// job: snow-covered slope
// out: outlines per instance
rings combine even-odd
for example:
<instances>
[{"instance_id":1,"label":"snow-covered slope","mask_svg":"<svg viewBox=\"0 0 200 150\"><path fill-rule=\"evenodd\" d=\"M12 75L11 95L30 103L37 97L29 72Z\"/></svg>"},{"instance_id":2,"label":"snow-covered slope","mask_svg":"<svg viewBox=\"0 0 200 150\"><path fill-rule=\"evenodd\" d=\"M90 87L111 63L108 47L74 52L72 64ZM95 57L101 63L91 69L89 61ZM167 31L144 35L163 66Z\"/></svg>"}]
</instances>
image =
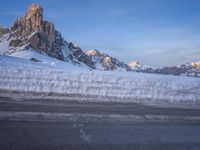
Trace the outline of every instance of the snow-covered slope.
<instances>
[{"instance_id":1,"label":"snow-covered slope","mask_svg":"<svg viewBox=\"0 0 200 150\"><path fill-rule=\"evenodd\" d=\"M196 104L200 102L200 79L196 78L160 75L139 73L133 72L117 72L119 73L108 71L97 71L79 70L79 67L73 68L71 69L72 65L66 68L59 69L53 65L49 64L45 64L38 62L23 59L13 58L15 57L0 56L0 90L11 90L43 93L41 92L50 93L59 93L63 95L68 94L74 94L86 96L93 96L92 100L107 101L114 100L106 97L112 97L118 100L123 101L129 100L133 102L148 103L188 103L192 103ZM101 99L97 99L93 97L101 97Z\"/></svg>"},{"instance_id":2,"label":"snow-covered slope","mask_svg":"<svg viewBox=\"0 0 200 150\"><path fill-rule=\"evenodd\" d=\"M19 58L21 58L37 62L37 64L44 64L50 67L54 67L55 69L70 70L88 70L88 71L92 69L89 66L82 64L73 65L73 64L62 61L59 60L48 56L49 55L41 54L40 54L32 50L24 50L22 51L16 52L10 55L11 56Z\"/></svg>"}]
</instances>

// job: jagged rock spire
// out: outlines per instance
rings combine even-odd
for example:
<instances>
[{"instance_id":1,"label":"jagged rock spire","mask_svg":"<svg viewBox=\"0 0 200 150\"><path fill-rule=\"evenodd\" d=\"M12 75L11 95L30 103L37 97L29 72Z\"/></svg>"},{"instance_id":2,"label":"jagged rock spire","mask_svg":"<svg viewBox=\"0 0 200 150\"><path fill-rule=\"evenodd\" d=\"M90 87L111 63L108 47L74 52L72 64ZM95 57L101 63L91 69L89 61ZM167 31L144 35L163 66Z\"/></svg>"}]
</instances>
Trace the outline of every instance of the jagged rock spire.
<instances>
[{"instance_id":1,"label":"jagged rock spire","mask_svg":"<svg viewBox=\"0 0 200 150\"><path fill-rule=\"evenodd\" d=\"M27 18L31 18L32 16L36 16L41 17L42 20L43 14L43 9L40 5L36 4L31 4L29 7L27 13L26 11L26 16Z\"/></svg>"},{"instance_id":2,"label":"jagged rock spire","mask_svg":"<svg viewBox=\"0 0 200 150\"><path fill-rule=\"evenodd\" d=\"M36 31L42 30L41 29L43 18L43 9L40 5L36 4L31 4L30 7L29 7L25 17L26 19L30 19L31 25L32 23L32 28Z\"/></svg>"},{"instance_id":3,"label":"jagged rock spire","mask_svg":"<svg viewBox=\"0 0 200 150\"><path fill-rule=\"evenodd\" d=\"M12 28L12 31L15 31L15 36L18 37L18 36L25 37L33 33L34 32L38 32L42 30L43 20L43 9L40 5L34 4L32 4L27 11L25 16L21 18L16 21L15 22Z\"/></svg>"},{"instance_id":4,"label":"jagged rock spire","mask_svg":"<svg viewBox=\"0 0 200 150\"><path fill-rule=\"evenodd\" d=\"M13 34L12 35L18 39L16 41L15 39L11 41L10 46L17 46L30 44L28 46L36 51L43 53L44 52L48 54L49 55L57 55L54 53L59 53L60 50L63 45L63 41L59 42L61 43L56 43L56 31L54 26L53 23L46 21L43 20L43 9L40 5L36 4L31 4L27 11L25 16L21 18L16 21L15 22L11 30ZM57 54L60 59L63 59L61 55ZM61 35L60 35L59 39L62 39Z\"/></svg>"}]
</instances>

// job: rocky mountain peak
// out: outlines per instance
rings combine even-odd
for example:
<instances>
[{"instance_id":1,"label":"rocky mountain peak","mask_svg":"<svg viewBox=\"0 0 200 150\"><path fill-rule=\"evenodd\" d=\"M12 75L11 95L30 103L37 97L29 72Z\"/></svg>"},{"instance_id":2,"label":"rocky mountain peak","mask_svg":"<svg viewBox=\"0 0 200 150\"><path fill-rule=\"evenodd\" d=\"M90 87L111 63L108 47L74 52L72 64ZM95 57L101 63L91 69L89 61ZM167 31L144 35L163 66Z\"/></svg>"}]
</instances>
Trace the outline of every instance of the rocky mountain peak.
<instances>
[{"instance_id":1,"label":"rocky mountain peak","mask_svg":"<svg viewBox=\"0 0 200 150\"><path fill-rule=\"evenodd\" d=\"M17 36L25 37L33 33L34 32L38 32L42 31L44 26L43 17L43 9L40 5L34 4L32 4L28 9L25 16L15 21L12 27L12 31L15 32L14 35L14 36L19 37Z\"/></svg>"},{"instance_id":2,"label":"rocky mountain peak","mask_svg":"<svg viewBox=\"0 0 200 150\"><path fill-rule=\"evenodd\" d=\"M116 64L114 62L113 58L109 56L104 56L106 57L103 57L102 61L102 65L105 69L106 70L116 70L117 68Z\"/></svg>"},{"instance_id":3,"label":"rocky mountain peak","mask_svg":"<svg viewBox=\"0 0 200 150\"><path fill-rule=\"evenodd\" d=\"M32 24L34 30L36 31L40 31L42 26L43 16L43 9L40 5L34 4L30 5L30 6L25 16L25 19L29 19L31 23L31 26Z\"/></svg>"},{"instance_id":4,"label":"rocky mountain peak","mask_svg":"<svg viewBox=\"0 0 200 150\"><path fill-rule=\"evenodd\" d=\"M123 62L120 61L116 58L112 57L107 54L101 53L97 50L96 49L93 49L86 51L86 54L92 58L92 60L94 63L96 67L96 69L103 70L113 70L111 71L118 70L124 70L129 71L131 70L129 66Z\"/></svg>"},{"instance_id":5,"label":"rocky mountain peak","mask_svg":"<svg viewBox=\"0 0 200 150\"><path fill-rule=\"evenodd\" d=\"M90 49L92 50L88 50L86 53L87 55L92 56L100 56L101 54L98 50L94 49Z\"/></svg>"},{"instance_id":6,"label":"rocky mountain peak","mask_svg":"<svg viewBox=\"0 0 200 150\"><path fill-rule=\"evenodd\" d=\"M123 62L119 61L118 59L102 53L95 49L90 50L84 53L80 47L70 42L65 41L61 34L55 29L54 24L48 21L43 20L43 9L40 5L32 4L28 9L25 16L15 21L11 29L7 28L0 28L0 41L4 40L9 42L8 50L6 51L6 55L11 55L9 54L15 53L22 50L27 50L31 49L41 54L45 54L49 56L66 62L70 62L74 64L85 64L93 69L108 70L125 70L129 71L131 70L129 66ZM8 38L4 37L5 33L9 33ZM6 39L1 39L1 37L4 38Z\"/></svg>"},{"instance_id":7,"label":"rocky mountain peak","mask_svg":"<svg viewBox=\"0 0 200 150\"><path fill-rule=\"evenodd\" d=\"M128 66L132 68L136 68L140 66L141 66L138 61L132 61L128 63Z\"/></svg>"},{"instance_id":8,"label":"rocky mountain peak","mask_svg":"<svg viewBox=\"0 0 200 150\"><path fill-rule=\"evenodd\" d=\"M55 28L54 24L48 21L44 20L43 19L43 9L40 5L34 4L32 4L28 9L24 17L22 17L15 21L11 29L9 28L0 28L0 42L3 41L8 41L5 43L9 43L9 44L6 49L4 54L7 55L23 50L30 50L30 49L37 52L41 54L44 54L62 61L69 62L73 64L85 64L90 67L94 69L95 67L91 57L85 54L80 47L77 46L70 42L65 41L61 34ZM3 36L7 33L9 33L9 35Z\"/></svg>"},{"instance_id":9,"label":"rocky mountain peak","mask_svg":"<svg viewBox=\"0 0 200 150\"><path fill-rule=\"evenodd\" d=\"M40 5L36 4L31 4L28 9L27 14L26 12L26 17L29 18L33 17L37 18L41 18L42 21L43 13L43 9Z\"/></svg>"},{"instance_id":10,"label":"rocky mountain peak","mask_svg":"<svg viewBox=\"0 0 200 150\"><path fill-rule=\"evenodd\" d=\"M200 61L198 62L192 62L191 65L195 68L199 68L200 70Z\"/></svg>"},{"instance_id":11,"label":"rocky mountain peak","mask_svg":"<svg viewBox=\"0 0 200 150\"><path fill-rule=\"evenodd\" d=\"M54 26L52 22L47 21L43 21L43 9L40 5L34 4L32 4L28 9L25 16L15 21L14 24L11 29L11 37L10 46L14 49L16 49L16 47L20 47L25 46L25 49L30 49L30 48L40 53L45 53L49 55L50 56L55 57L61 60L65 60L64 59L61 53L59 53L59 52L64 44L64 41L61 35L56 31Z\"/></svg>"}]
</instances>

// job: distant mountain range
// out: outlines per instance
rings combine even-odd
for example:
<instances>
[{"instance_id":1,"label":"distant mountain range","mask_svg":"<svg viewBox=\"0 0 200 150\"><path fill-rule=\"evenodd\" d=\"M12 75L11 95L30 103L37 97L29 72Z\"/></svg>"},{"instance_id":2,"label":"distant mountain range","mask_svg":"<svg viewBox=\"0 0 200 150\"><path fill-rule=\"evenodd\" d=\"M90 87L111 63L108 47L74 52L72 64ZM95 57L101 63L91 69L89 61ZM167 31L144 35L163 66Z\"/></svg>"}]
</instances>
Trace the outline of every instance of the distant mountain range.
<instances>
[{"instance_id":1,"label":"distant mountain range","mask_svg":"<svg viewBox=\"0 0 200 150\"><path fill-rule=\"evenodd\" d=\"M128 64L125 63L107 54L104 54L99 51L94 49L84 52L80 47L76 45L71 42L67 42L62 36L60 32L55 29L54 24L50 22L43 19L43 9L40 5L32 4L28 9L25 16L15 21L11 28L0 28L0 55L9 55L11 56L21 51L34 51L41 54L46 55L50 57L58 59L65 62L70 63L75 65L86 66L92 69L100 70L123 71L133 71L149 73L167 74L178 75L182 75L200 77L200 62L196 62L184 64L179 66L175 66L159 68L155 68L150 66L141 65L136 61L132 61ZM41 61L37 58L31 58L32 61Z\"/></svg>"}]
</instances>

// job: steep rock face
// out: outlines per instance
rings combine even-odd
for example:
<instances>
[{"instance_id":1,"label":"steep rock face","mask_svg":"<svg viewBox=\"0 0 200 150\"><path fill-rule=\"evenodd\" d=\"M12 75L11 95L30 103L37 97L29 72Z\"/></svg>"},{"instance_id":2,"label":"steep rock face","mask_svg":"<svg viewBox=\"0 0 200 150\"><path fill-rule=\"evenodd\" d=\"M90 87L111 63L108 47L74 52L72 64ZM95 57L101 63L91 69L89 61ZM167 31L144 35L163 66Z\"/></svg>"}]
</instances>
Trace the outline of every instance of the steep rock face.
<instances>
[{"instance_id":1,"label":"steep rock face","mask_svg":"<svg viewBox=\"0 0 200 150\"><path fill-rule=\"evenodd\" d=\"M59 58L57 59L64 60L64 58L61 51L65 41L64 40L59 32L55 30L53 23L47 21L43 21L43 9L40 5L32 4L29 8L25 16L21 18L16 21L15 22L11 29L11 35L15 38L11 40L10 45L11 46L16 47L24 45L26 45L26 49L30 48L40 53L45 53L52 57Z\"/></svg>"},{"instance_id":2,"label":"steep rock face","mask_svg":"<svg viewBox=\"0 0 200 150\"><path fill-rule=\"evenodd\" d=\"M41 6L34 4L32 4L29 8L25 16L25 18L30 20L31 23L32 21L32 29L35 31L41 31L42 29L43 13L43 8Z\"/></svg>"},{"instance_id":3,"label":"steep rock face","mask_svg":"<svg viewBox=\"0 0 200 150\"><path fill-rule=\"evenodd\" d=\"M92 61L92 57L89 56L84 53L79 46L77 46L70 42L71 43L68 43L67 47L70 51L71 53L70 55L72 59L73 60L77 63L82 62L86 64L93 69L94 69L96 68L94 62ZM76 62L77 59L79 62Z\"/></svg>"},{"instance_id":4,"label":"steep rock face","mask_svg":"<svg viewBox=\"0 0 200 150\"><path fill-rule=\"evenodd\" d=\"M1 40L9 41L9 47L5 54L8 55L15 52L27 49L31 49L39 53L49 55L49 56L63 61L70 62L74 64L84 64L94 69L95 67L92 61L92 58L87 55L82 51L80 47L76 46L75 47L73 43L70 43L66 42L60 33L55 29L54 24L48 21L44 21L43 18L43 8L40 6L36 4L32 4L28 9L28 10L25 16L15 21L11 29L4 28L0 28L0 37L8 32L10 36L0 39Z\"/></svg>"},{"instance_id":5,"label":"steep rock face","mask_svg":"<svg viewBox=\"0 0 200 150\"><path fill-rule=\"evenodd\" d=\"M30 34L34 32L38 32L42 31L43 21L43 8L41 6L34 4L32 4L29 8L25 16L15 21L15 22L12 28L11 27L12 31L16 31L13 34L14 36L19 37L23 37L23 38L30 35Z\"/></svg>"},{"instance_id":6,"label":"steep rock face","mask_svg":"<svg viewBox=\"0 0 200 150\"><path fill-rule=\"evenodd\" d=\"M106 57L103 57L102 62L101 62L103 67L107 70L113 70L117 69L113 62L113 61L112 57L108 56L104 56Z\"/></svg>"},{"instance_id":7,"label":"steep rock face","mask_svg":"<svg viewBox=\"0 0 200 150\"><path fill-rule=\"evenodd\" d=\"M89 56L93 58L92 59L97 69L102 70L110 70L112 71L117 70L121 70L130 71L131 70L129 66L123 62L121 62L117 59L110 56L106 54L101 54L98 50L92 49L93 50L89 50L85 53Z\"/></svg>"}]
</instances>

